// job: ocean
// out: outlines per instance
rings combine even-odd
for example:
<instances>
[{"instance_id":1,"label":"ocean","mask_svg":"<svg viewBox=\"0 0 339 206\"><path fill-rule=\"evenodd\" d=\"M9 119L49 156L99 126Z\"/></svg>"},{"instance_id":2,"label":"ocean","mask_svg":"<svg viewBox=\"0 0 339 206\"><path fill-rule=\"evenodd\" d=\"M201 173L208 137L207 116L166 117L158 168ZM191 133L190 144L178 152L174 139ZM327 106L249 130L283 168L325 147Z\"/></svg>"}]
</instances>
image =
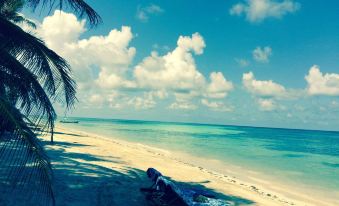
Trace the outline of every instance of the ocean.
<instances>
[{"instance_id":1,"label":"ocean","mask_svg":"<svg viewBox=\"0 0 339 206\"><path fill-rule=\"evenodd\" d=\"M231 164L233 169L244 171L241 178L254 181L259 179L268 184L272 181L281 183L295 189L306 190L322 193L332 197L339 195L339 132L331 131L322 131L287 129L235 126L213 125L185 123L175 123L151 121L103 119L93 118L68 118L72 120L78 120L79 124L62 124L63 127L121 139L171 151L186 155L178 155L184 158L194 157L195 164L200 164L222 173L228 173ZM237 172L232 175L237 176Z\"/></svg>"}]
</instances>

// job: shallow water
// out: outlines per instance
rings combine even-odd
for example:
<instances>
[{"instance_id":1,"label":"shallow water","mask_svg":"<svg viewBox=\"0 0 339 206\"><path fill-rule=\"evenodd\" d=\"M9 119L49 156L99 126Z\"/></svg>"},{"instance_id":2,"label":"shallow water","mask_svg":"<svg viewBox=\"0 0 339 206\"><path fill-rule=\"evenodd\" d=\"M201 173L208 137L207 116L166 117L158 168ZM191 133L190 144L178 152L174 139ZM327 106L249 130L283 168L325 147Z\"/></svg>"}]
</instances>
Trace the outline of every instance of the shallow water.
<instances>
[{"instance_id":1,"label":"shallow water","mask_svg":"<svg viewBox=\"0 0 339 206\"><path fill-rule=\"evenodd\" d=\"M230 164L243 168L253 173L264 174L271 179L273 178L285 183L289 184L335 194L339 194L339 132L319 131L250 127L176 123L142 121L128 120L115 120L91 118L68 118L72 120L80 120L79 124L62 124L63 127L90 132L122 139L168 150L173 151L183 152L193 156L217 160L225 165Z\"/></svg>"}]
</instances>

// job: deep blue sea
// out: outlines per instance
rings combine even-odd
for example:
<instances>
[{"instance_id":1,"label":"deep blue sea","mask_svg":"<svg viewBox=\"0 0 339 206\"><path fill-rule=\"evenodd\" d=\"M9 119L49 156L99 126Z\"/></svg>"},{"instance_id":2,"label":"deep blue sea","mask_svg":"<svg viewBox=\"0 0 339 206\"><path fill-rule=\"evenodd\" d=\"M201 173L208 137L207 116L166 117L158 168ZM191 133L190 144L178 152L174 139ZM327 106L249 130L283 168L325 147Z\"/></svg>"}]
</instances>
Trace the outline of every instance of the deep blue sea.
<instances>
[{"instance_id":1,"label":"deep blue sea","mask_svg":"<svg viewBox=\"0 0 339 206\"><path fill-rule=\"evenodd\" d=\"M68 118L74 120L80 120L79 124L62 124L62 126L74 129L122 139L172 151L176 151L197 157L203 157L206 159L217 160L226 166L230 164L267 177L269 179L273 179L291 184L300 185L306 188L314 188L318 190L334 192L334 194L339 194L339 132L268 128L234 126L212 125L184 123L175 123L146 121L101 119L93 118Z\"/></svg>"}]
</instances>

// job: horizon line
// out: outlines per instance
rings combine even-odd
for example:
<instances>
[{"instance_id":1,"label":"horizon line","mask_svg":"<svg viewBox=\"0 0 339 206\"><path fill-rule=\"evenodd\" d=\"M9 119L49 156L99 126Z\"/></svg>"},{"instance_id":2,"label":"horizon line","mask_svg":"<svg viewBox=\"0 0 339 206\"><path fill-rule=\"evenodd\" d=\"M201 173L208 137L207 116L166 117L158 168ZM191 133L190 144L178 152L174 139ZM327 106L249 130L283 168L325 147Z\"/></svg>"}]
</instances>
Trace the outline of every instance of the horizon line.
<instances>
[{"instance_id":1,"label":"horizon line","mask_svg":"<svg viewBox=\"0 0 339 206\"><path fill-rule=\"evenodd\" d=\"M156 122L167 123L185 124L198 125L220 126L224 126L243 127L255 128L270 129L274 129L293 130L311 131L326 132L334 132L338 133L339 131L339 130L328 130L316 129L296 128L276 127L263 126L245 125L228 124L216 123L212 123L192 122L184 122L174 121L158 120L154 120L134 119L130 119L120 118L122 119L117 118L99 117L91 117L69 116L69 118L89 118L96 119L115 120L134 121ZM63 118L61 117L57 117L57 119L59 118Z\"/></svg>"}]
</instances>

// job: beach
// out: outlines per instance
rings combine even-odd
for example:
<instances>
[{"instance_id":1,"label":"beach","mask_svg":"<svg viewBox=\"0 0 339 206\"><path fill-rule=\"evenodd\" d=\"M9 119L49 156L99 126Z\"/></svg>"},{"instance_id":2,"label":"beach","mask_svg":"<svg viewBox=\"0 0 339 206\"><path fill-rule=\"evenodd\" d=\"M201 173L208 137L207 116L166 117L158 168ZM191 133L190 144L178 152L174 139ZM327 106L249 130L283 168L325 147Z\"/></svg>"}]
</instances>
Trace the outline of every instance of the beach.
<instances>
[{"instance_id":1,"label":"beach","mask_svg":"<svg viewBox=\"0 0 339 206\"><path fill-rule=\"evenodd\" d=\"M0 0L0 206L148 206L339 206L339 92L338 37L339 1L327 1L271 0L243 0L206 2L194 1L140 1L34 0Z\"/></svg>"},{"instance_id":2,"label":"beach","mask_svg":"<svg viewBox=\"0 0 339 206\"><path fill-rule=\"evenodd\" d=\"M217 197L224 199L235 205L268 205L272 206L279 205L336 205L336 202L326 202L325 200L301 194L285 193L281 190L277 192L266 188L262 185L256 185L250 184L234 176L224 173L219 173L181 159L170 151L165 150L119 139L91 133L69 129L58 126L54 137L56 142L52 145L49 142L49 136L42 137L44 142L47 153L51 160L54 172L54 188L57 205L147 205L144 197L138 188L151 186L151 182L147 178L145 172L149 167L154 167L183 187L193 187L203 189L210 192L215 193ZM269 185L274 186L274 182L270 182Z\"/></svg>"}]
</instances>

